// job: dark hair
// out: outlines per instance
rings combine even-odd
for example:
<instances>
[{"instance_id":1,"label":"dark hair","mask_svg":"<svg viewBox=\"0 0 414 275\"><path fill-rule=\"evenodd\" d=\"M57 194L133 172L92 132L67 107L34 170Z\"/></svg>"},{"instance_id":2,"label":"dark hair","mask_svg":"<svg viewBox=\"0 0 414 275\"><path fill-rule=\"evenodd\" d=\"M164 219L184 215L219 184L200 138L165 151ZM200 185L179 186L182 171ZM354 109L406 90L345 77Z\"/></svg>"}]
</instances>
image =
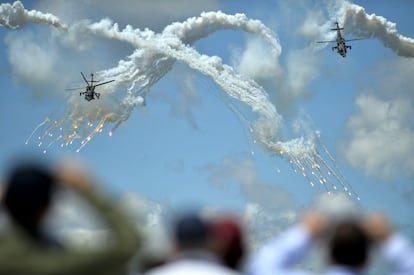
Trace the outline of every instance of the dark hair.
<instances>
[{"instance_id":1,"label":"dark hair","mask_svg":"<svg viewBox=\"0 0 414 275\"><path fill-rule=\"evenodd\" d=\"M207 241L208 233L208 224L200 217L196 214L192 213L182 215L176 219L174 227L174 231L175 239L177 243L182 249L186 249L195 248L205 247Z\"/></svg>"},{"instance_id":2,"label":"dark hair","mask_svg":"<svg viewBox=\"0 0 414 275\"><path fill-rule=\"evenodd\" d=\"M6 188L2 199L2 203L14 222L26 229L28 228L32 229L37 226L40 218L49 205L55 183L54 177L51 172L39 164L32 162L27 163L21 163L12 168L6 180Z\"/></svg>"},{"instance_id":3,"label":"dark hair","mask_svg":"<svg viewBox=\"0 0 414 275\"><path fill-rule=\"evenodd\" d=\"M369 237L366 233L357 222L353 221L346 221L348 222L343 222L337 225L334 230L334 233L330 242L330 253L331 261L336 264L341 265L347 266L355 268L359 268L363 267L367 263L368 259L369 250L371 242Z\"/></svg>"}]
</instances>

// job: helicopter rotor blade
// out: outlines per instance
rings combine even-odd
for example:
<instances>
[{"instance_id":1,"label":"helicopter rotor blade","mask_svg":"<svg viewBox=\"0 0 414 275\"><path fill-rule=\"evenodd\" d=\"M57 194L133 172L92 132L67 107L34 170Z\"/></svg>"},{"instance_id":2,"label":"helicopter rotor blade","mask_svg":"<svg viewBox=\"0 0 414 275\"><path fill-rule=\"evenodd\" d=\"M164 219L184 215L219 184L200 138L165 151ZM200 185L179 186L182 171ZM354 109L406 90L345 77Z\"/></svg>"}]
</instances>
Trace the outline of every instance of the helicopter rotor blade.
<instances>
[{"instance_id":1,"label":"helicopter rotor blade","mask_svg":"<svg viewBox=\"0 0 414 275\"><path fill-rule=\"evenodd\" d=\"M85 89L85 87L80 87L76 88L70 88L64 90L69 91L76 90Z\"/></svg>"},{"instance_id":2,"label":"helicopter rotor blade","mask_svg":"<svg viewBox=\"0 0 414 275\"><path fill-rule=\"evenodd\" d=\"M369 38L355 38L353 39L345 39L346 42L350 41L365 40Z\"/></svg>"},{"instance_id":3,"label":"helicopter rotor blade","mask_svg":"<svg viewBox=\"0 0 414 275\"><path fill-rule=\"evenodd\" d=\"M112 80L108 81L94 85L95 87L98 86L109 83L114 81L116 80Z\"/></svg>"},{"instance_id":4,"label":"helicopter rotor blade","mask_svg":"<svg viewBox=\"0 0 414 275\"><path fill-rule=\"evenodd\" d=\"M316 41L316 43L327 43L336 42L338 41L332 40L328 41Z\"/></svg>"},{"instance_id":5,"label":"helicopter rotor blade","mask_svg":"<svg viewBox=\"0 0 414 275\"><path fill-rule=\"evenodd\" d=\"M89 87L90 85L88 81L82 72L81 73L81 74L84 80L87 84Z\"/></svg>"}]
</instances>

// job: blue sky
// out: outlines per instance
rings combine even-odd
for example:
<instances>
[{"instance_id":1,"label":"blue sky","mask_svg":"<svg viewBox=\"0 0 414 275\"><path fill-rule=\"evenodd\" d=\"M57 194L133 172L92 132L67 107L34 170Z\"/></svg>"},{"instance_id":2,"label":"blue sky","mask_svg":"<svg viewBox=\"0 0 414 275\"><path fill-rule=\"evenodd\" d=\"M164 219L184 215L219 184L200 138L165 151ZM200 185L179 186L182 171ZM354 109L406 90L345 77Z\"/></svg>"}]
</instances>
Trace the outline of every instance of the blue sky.
<instances>
[{"instance_id":1,"label":"blue sky","mask_svg":"<svg viewBox=\"0 0 414 275\"><path fill-rule=\"evenodd\" d=\"M366 210L379 210L387 212L398 228L407 232L414 227L412 220L414 193L413 179L414 163L414 145L412 81L414 48L414 31L411 18L414 5L411 1L353 1L355 5L363 7L367 15L381 16L385 25L393 22L406 50L396 50L395 41L379 30L375 33L372 25L353 25L352 16L342 23L340 8L344 1L201 1L180 0L170 7L169 1L121 1L113 7L112 1L71 2L42 0L22 2L25 8L53 14L69 27L67 32L50 25L27 22L18 29L0 28L3 49L0 59L0 80L2 84L0 107L1 146L0 171L4 172L11 158L21 153L34 152L41 154L52 138L44 138L42 146L38 147L38 139L47 128L41 127L26 145L26 140L35 128L47 117L65 122L63 131L71 128L75 107L90 116L103 105L118 114L126 114L120 104L133 81L115 79L116 86L101 86L103 100L88 102L64 89L82 84L80 72L113 76L119 60L130 60L136 46L131 43L79 31L73 27L84 19L90 20L85 25L107 18L119 23L120 31L128 24L141 30L147 28L160 34L164 27L174 22L184 22L187 18L200 16L202 11L219 11L231 15L243 12L249 19L260 20L280 45L281 53L274 55L270 43L256 34L248 34L240 29L218 30L194 42L189 48L209 57L217 56L243 78L258 83L282 118L280 140L286 141L309 137L318 132L321 137L317 150L330 167L343 175L341 182L355 190L351 197ZM60 146L59 142L47 148L47 157L75 156L83 159L102 182L103 188L116 200L139 200L145 215L162 215L186 205L198 206L207 212L222 209L236 211L246 218L260 241L267 238L269 234L292 223L317 195L326 192L320 183L311 188L309 181L293 168L285 157L260 145L249 130L259 115L246 104L228 96L215 79L188 64L185 58L174 63L170 70L146 90L145 106L137 104L111 136L107 135L114 125L110 123L76 154L82 140L75 140L71 146ZM370 39L351 42L352 48L345 59L331 50L331 45L316 45L315 41L334 37L335 33L328 31L336 19L345 27L344 36L348 39L370 34ZM330 160L323 148L327 149L336 161ZM138 68L145 68L145 64L137 64ZM142 51L147 55L150 50L146 48ZM330 180L340 188L340 183ZM147 72L146 76L157 76Z\"/></svg>"}]
</instances>

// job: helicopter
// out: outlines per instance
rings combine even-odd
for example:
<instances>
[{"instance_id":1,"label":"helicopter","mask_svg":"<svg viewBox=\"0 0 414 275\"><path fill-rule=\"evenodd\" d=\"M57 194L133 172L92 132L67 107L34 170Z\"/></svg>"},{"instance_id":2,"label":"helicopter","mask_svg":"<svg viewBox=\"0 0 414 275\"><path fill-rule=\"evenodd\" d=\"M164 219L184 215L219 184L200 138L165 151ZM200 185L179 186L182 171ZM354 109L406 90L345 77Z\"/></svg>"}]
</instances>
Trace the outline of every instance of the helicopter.
<instances>
[{"instance_id":1,"label":"helicopter","mask_svg":"<svg viewBox=\"0 0 414 275\"><path fill-rule=\"evenodd\" d=\"M90 101L96 98L97 99L101 98L100 97L100 93L95 92L95 87L109 83L114 81L115 80L110 80L105 82L99 83L101 81L97 81L93 79L93 73L91 73L91 79L88 81L83 73L81 72L82 77L86 83L88 85L84 88L86 89L84 92L80 92L80 96L84 95L85 99L85 100ZM75 88L71 89L67 89L69 90L73 90L84 89L82 88ZM96 84L93 83L98 83Z\"/></svg>"},{"instance_id":2,"label":"helicopter","mask_svg":"<svg viewBox=\"0 0 414 275\"><path fill-rule=\"evenodd\" d=\"M344 38L341 33L341 30L343 30L343 27L340 27L338 22L336 20L335 25L336 23L336 28L333 28L330 30L338 32L337 33L337 35L336 40L322 41L317 41L317 43L325 43L336 42L337 44L336 46L332 47L332 51L337 49L337 53L341 55L342 57L346 57L347 51L347 49L351 49L351 47L350 45L346 45L346 42L350 41L361 40L366 38L346 39Z\"/></svg>"}]
</instances>

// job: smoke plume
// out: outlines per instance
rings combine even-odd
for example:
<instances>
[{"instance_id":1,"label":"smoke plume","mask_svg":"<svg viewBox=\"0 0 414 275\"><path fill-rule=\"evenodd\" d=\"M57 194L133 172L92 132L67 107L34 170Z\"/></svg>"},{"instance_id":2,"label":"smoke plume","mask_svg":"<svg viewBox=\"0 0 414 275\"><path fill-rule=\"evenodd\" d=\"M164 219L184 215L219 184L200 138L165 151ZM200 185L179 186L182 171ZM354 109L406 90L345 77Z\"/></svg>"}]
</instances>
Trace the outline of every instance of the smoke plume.
<instances>
[{"instance_id":1,"label":"smoke plume","mask_svg":"<svg viewBox=\"0 0 414 275\"><path fill-rule=\"evenodd\" d=\"M43 24L52 25L57 28L66 29L66 26L55 16L49 13L44 13L34 10L27 11L23 5L20 1L16 1L12 4L5 3L0 5L0 24L7 28L14 29L19 29L30 23L39 24Z\"/></svg>"},{"instance_id":2,"label":"smoke plume","mask_svg":"<svg viewBox=\"0 0 414 275\"><path fill-rule=\"evenodd\" d=\"M385 47L389 48L398 55L404 57L414 57L414 39L406 37L398 33L395 23L389 21L384 17L373 14L367 14L363 7L348 2L344 2L343 6L341 11L346 32L352 33L360 37L375 38L381 41Z\"/></svg>"}]
</instances>

